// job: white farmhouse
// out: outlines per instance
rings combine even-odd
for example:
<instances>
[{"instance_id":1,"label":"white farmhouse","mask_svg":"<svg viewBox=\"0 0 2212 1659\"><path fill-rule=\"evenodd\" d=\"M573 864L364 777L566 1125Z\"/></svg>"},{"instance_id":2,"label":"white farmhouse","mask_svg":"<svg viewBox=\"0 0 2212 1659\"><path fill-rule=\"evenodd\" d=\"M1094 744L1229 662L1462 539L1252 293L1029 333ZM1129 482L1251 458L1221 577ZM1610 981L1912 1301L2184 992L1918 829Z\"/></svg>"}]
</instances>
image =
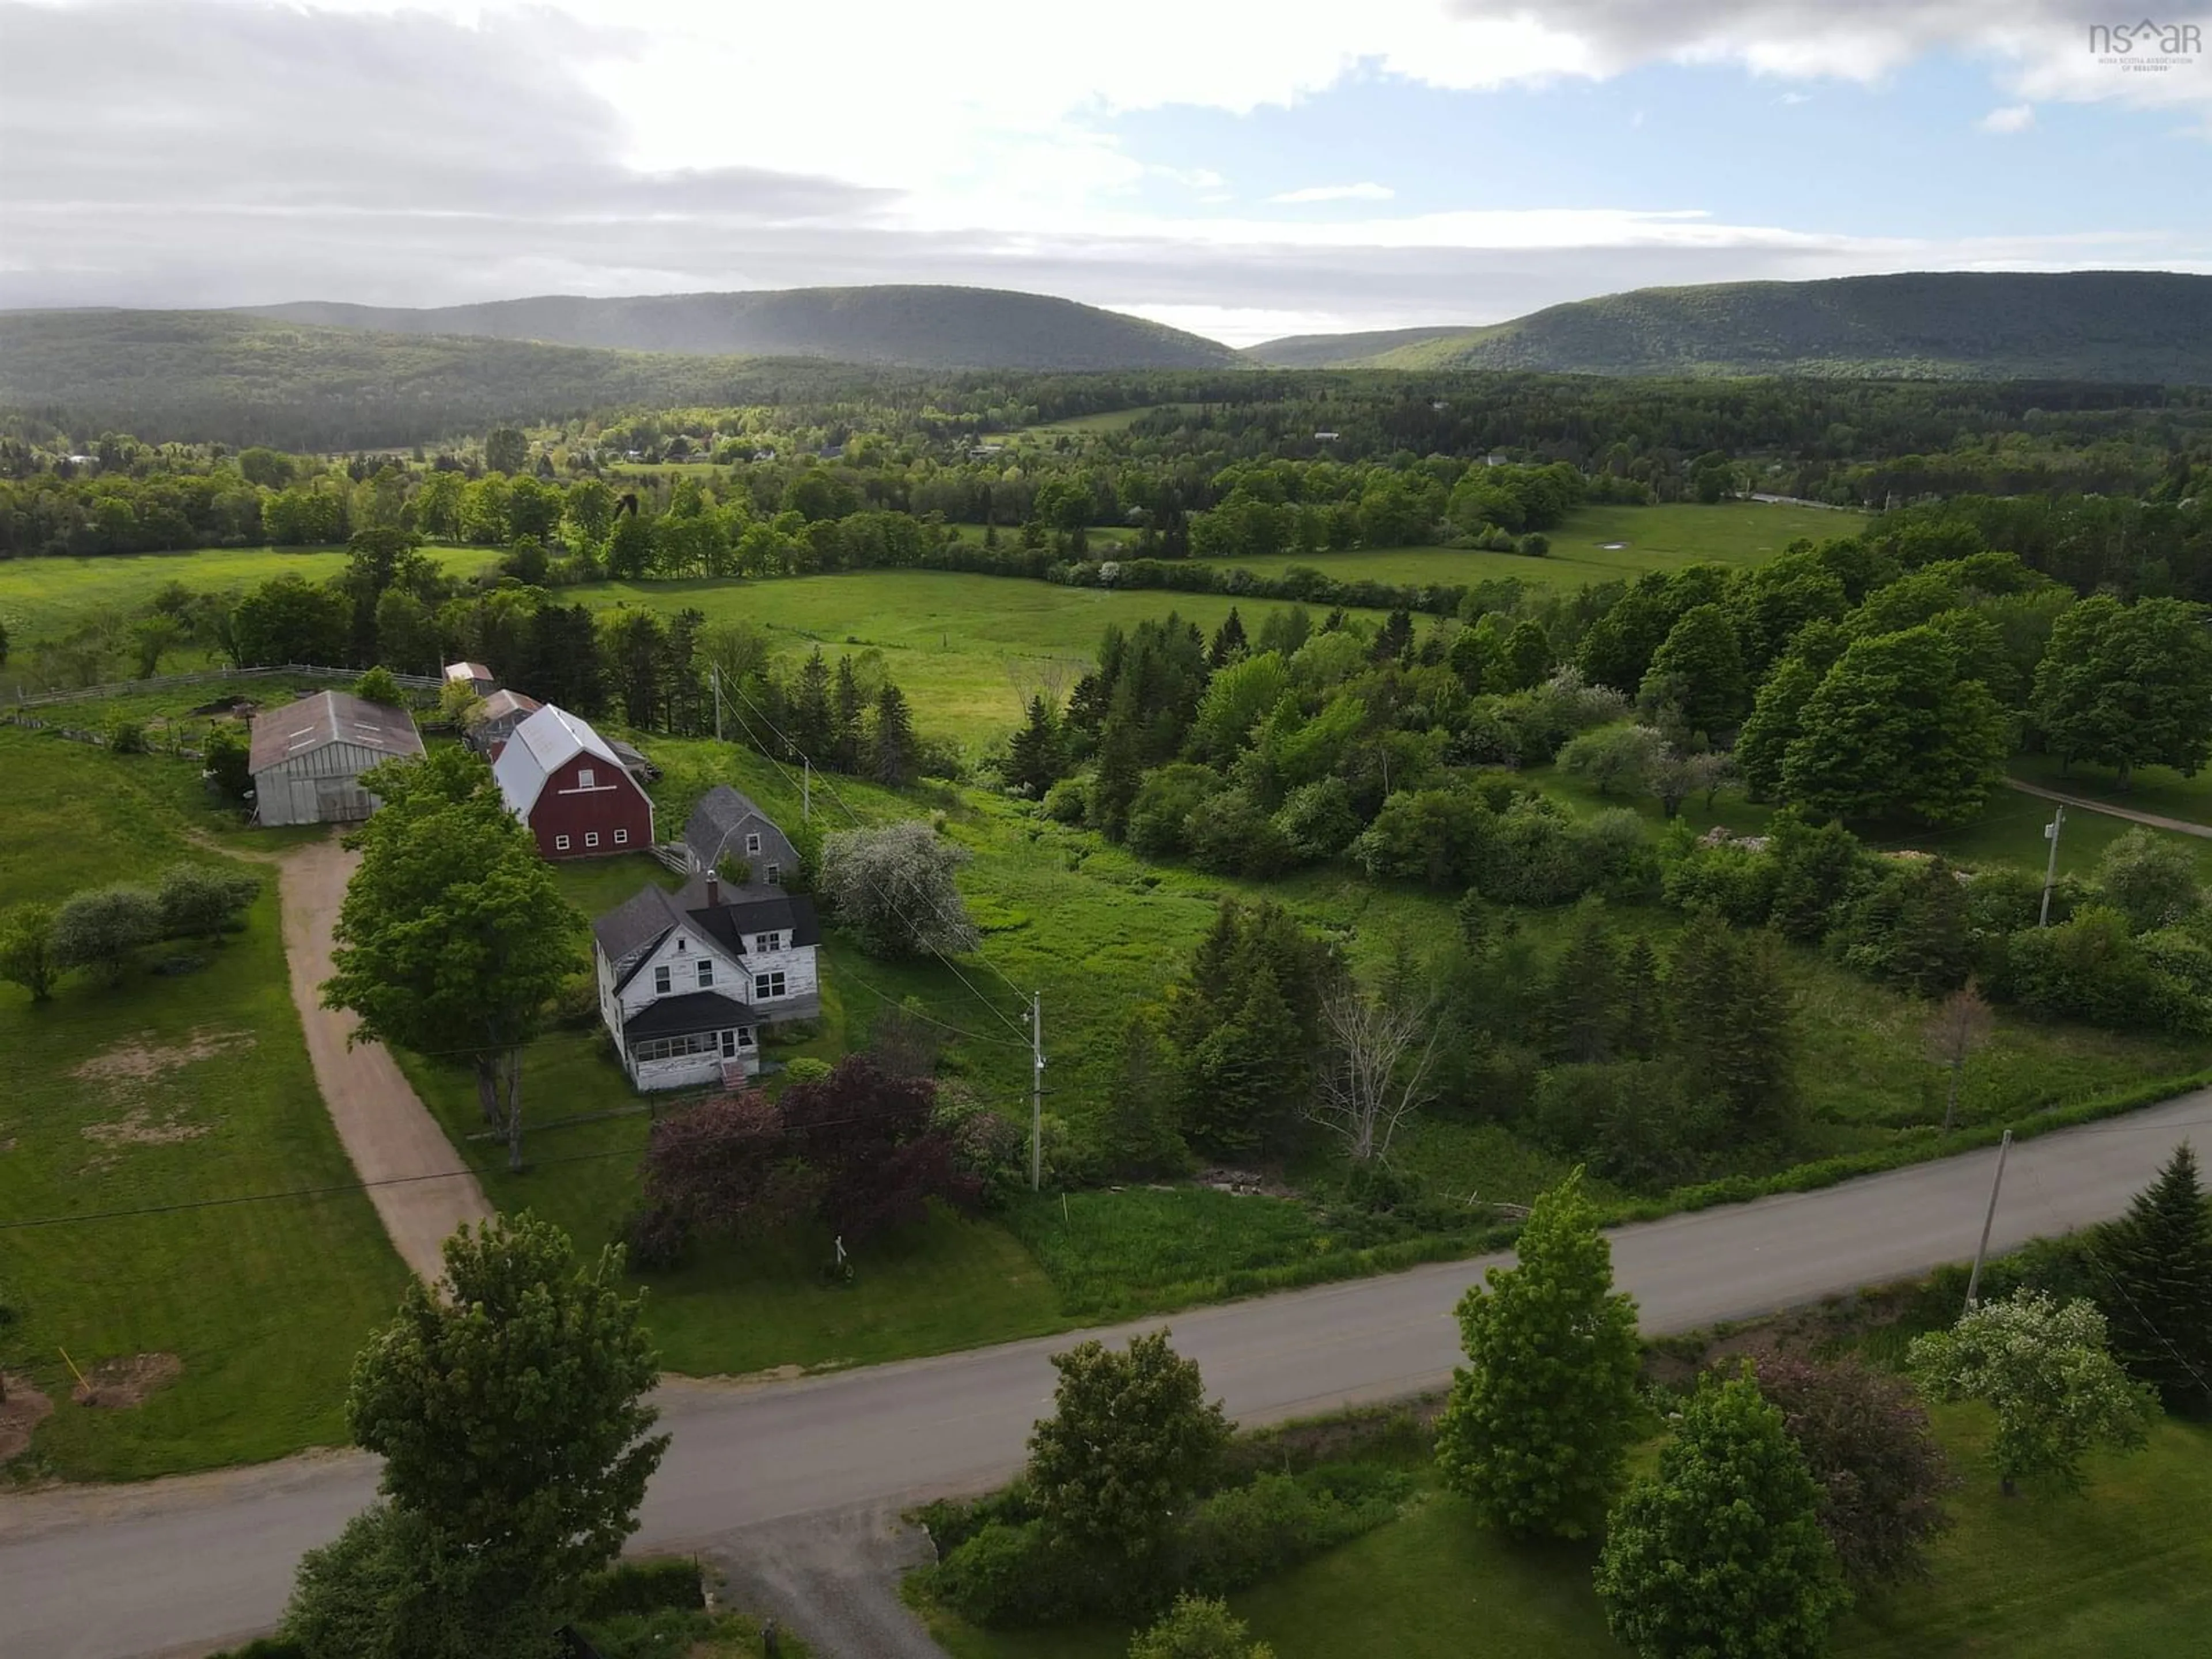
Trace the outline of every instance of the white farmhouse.
<instances>
[{"instance_id":1,"label":"white farmhouse","mask_svg":"<svg viewBox=\"0 0 2212 1659\"><path fill-rule=\"evenodd\" d=\"M760 1034L775 1024L817 1017L821 1007L816 957L821 933L811 901L803 896L726 889L711 871L674 892L651 886L594 921L595 961L602 1013L627 1073L640 1091L738 1082L757 1073Z\"/></svg>"}]
</instances>

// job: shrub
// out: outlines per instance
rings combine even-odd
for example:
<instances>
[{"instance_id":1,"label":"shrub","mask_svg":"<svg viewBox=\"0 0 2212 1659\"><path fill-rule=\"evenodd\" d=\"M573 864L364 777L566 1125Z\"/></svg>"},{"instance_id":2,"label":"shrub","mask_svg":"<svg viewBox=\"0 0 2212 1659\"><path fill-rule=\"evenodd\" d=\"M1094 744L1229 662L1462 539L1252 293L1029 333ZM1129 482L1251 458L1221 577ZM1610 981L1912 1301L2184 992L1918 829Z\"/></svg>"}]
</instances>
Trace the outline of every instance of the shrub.
<instances>
[{"instance_id":1,"label":"shrub","mask_svg":"<svg viewBox=\"0 0 2212 1659\"><path fill-rule=\"evenodd\" d=\"M1182 1595L1159 1620L1132 1640L1128 1659L1273 1659L1273 1650L1267 1644L1253 1642L1244 1624L1234 1616L1223 1601L1196 1598Z\"/></svg>"},{"instance_id":2,"label":"shrub","mask_svg":"<svg viewBox=\"0 0 2212 1659\"><path fill-rule=\"evenodd\" d=\"M365 702L397 708L404 704L404 696L392 672L380 665L372 667L362 675L354 687L354 694Z\"/></svg>"},{"instance_id":3,"label":"shrub","mask_svg":"<svg viewBox=\"0 0 2212 1659\"><path fill-rule=\"evenodd\" d=\"M168 867L161 875L156 896L163 938L210 938L236 927L240 915L258 894L260 883L250 874L180 864Z\"/></svg>"},{"instance_id":4,"label":"shrub","mask_svg":"<svg viewBox=\"0 0 2212 1659\"><path fill-rule=\"evenodd\" d=\"M1223 787L1220 775L1209 767L1188 763L1161 767L1146 775L1129 810L1127 840L1132 849L1151 859L1170 859L1182 856L1190 847L1186 824L1194 813Z\"/></svg>"},{"instance_id":5,"label":"shrub","mask_svg":"<svg viewBox=\"0 0 2212 1659\"><path fill-rule=\"evenodd\" d=\"M705 1606L704 1587L699 1563L693 1558L670 1558L620 1564L586 1579L576 1609L578 1618L599 1619L629 1613L647 1613L662 1608L699 1609Z\"/></svg>"},{"instance_id":6,"label":"shrub","mask_svg":"<svg viewBox=\"0 0 2212 1659\"><path fill-rule=\"evenodd\" d=\"M1080 1552L1053 1534L1040 1519L1017 1523L989 1522L947 1554L927 1577L935 1598L972 1623L999 1627L1044 1624L1079 1618L1109 1609L1123 1597L1141 1605L1139 1585L1125 1571L1117 1573L1085 1560Z\"/></svg>"},{"instance_id":7,"label":"shrub","mask_svg":"<svg viewBox=\"0 0 2212 1659\"><path fill-rule=\"evenodd\" d=\"M2094 880L2101 901L2125 916L2131 929L2138 933L2169 927L2187 921L2203 908L2203 896L2197 878L2195 854L2175 840L2139 827L2128 831L2112 843L2100 860Z\"/></svg>"},{"instance_id":8,"label":"shrub","mask_svg":"<svg viewBox=\"0 0 2212 1659\"><path fill-rule=\"evenodd\" d=\"M691 1218L680 1209L665 1204L647 1204L635 1211L624 1225L623 1234L628 1265L640 1273L659 1273L677 1271L690 1261L696 1237Z\"/></svg>"},{"instance_id":9,"label":"shrub","mask_svg":"<svg viewBox=\"0 0 2212 1659\"><path fill-rule=\"evenodd\" d=\"M55 914L52 908L42 904L20 904L0 915L0 979L17 983L29 992L33 1002L50 1000L53 983L64 965L57 957L55 948Z\"/></svg>"},{"instance_id":10,"label":"shrub","mask_svg":"<svg viewBox=\"0 0 2212 1659\"><path fill-rule=\"evenodd\" d=\"M1322 861L1343 851L1359 832L1360 825L1352 804L1349 786L1340 777L1331 776L1292 789L1274 817L1274 826L1293 854L1303 861Z\"/></svg>"},{"instance_id":11,"label":"shrub","mask_svg":"<svg viewBox=\"0 0 2212 1659\"><path fill-rule=\"evenodd\" d=\"M2024 930L2008 938L1990 980L1992 994L2045 1017L2077 1019L2119 1029L2162 1029L2199 1033L2212 1025L2205 1003L2155 969L2119 912L2093 905L2063 925Z\"/></svg>"},{"instance_id":12,"label":"shrub","mask_svg":"<svg viewBox=\"0 0 2212 1659\"><path fill-rule=\"evenodd\" d=\"M1382 1524L1394 1516L1411 1480L1390 1470L1361 1471L1379 1480L1352 1478L1333 1485L1333 1472L1323 1468L1299 1476L1266 1472L1244 1486L1217 1492L1201 1504L1181 1534L1177 1582L1188 1591L1217 1595L1251 1586Z\"/></svg>"},{"instance_id":13,"label":"shrub","mask_svg":"<svg viewBox=\"0 0 2212 1659\"><path fill-rule=\"evenodd\" d=\"M785 1063L783 1076L787 1085L821 1082L832 1075L834 1068L828 1061L811 1056L797 1056Z\"/></svg>"},{"instance_id":14,"label":"shrub","mask_svg":"<svg viewBox=\"0 0 2212 1659\"><path fill-rule=\"evenodd\" d=\"M1293 861L1291 848L1281 832L1244 789L1233 787L1210 796L1192 811L1186 822L1185 831L1193 862L1210 872L1265 878L1279 873Z\"/></svg>"},{"instance_id":15,"label":"shrub","mask_svg":"<svg viewBox=\"0 0 2212 1659\"><path fill-rule=\"evenodd\" d=\"M111 985L118 983L138 949L161 937L161 909L155 896L141 887L123 884L76 893L64 903L54 924L54 958L62 968L82 968L97 973Z\"/></svg>"},{"instance_id":16,"label":"shrub","mask_svg":"<svg viewBox=\"0 0 2212 1659\"><path fill-rule=\"evenodd\" d=\"M133 719L118 717L108 722L105 733L108 748L115 754L143 754L148 751L149 743L144 722Z\"/></svg>"},{"instance_id":17,"label":"shrub","mask_svg":"<svg viewBox=\"0 0 2212 1659\"><path fill-rule=\"evenodd\" d=\"M1085 817L1090 781L1085 778L1071 777L1060 780L1048 788L1042 799L1042 806L1046 816L1055 822L1072 825L1081 824Z\"/></svg>"},{"instance_id":18,"label":"shrub","mask_svg":"<svg viewBox=\"0 0 2212 1659\"><path fill-rule=\"evenodd\" d=\"M1731 842L1709 845L1692 844L1663 864L1662 892L1668 904L1684 911L1709 910L1739 927L1761 926L1773 909L1779 873L1774 860L1764 852Z\"/></svg>"},{"instance_id":19,"label":"shrub","mask_svg":"<svg viewBox=\"0 0 2212 1659\"><path fill-rule=\"evenodd\" d=\"M233 800L242 799L251 787L250 738L246 727L237 721L224 720L212 726L202 750L205 775L226 797Z\"/></svg>"}]
</instances>

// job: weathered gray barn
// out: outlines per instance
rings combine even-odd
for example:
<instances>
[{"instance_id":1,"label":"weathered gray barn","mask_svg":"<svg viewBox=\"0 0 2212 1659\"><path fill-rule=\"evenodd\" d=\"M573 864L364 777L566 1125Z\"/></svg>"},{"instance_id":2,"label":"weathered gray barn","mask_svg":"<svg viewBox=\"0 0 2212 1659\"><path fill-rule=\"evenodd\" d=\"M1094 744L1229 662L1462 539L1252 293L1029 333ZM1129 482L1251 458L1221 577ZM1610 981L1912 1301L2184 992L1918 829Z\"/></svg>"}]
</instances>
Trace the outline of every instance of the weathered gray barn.
<instances>
[{"instance_id":1,"label":"weathered gray barn","mask_svg":"<svg viewBox=\"0 0 2212 1659\"><path fill-rule=\"evenodd\" d=\"M391 759L422 757L424 747L412 720L405 710L367 702L349 693L328 690L307 696L289 706L257 714L252 721L250 763L258 823L268 825L356 821L368 817L378 803L359 783L361 774Z\"/></svg>"}]
</instances>

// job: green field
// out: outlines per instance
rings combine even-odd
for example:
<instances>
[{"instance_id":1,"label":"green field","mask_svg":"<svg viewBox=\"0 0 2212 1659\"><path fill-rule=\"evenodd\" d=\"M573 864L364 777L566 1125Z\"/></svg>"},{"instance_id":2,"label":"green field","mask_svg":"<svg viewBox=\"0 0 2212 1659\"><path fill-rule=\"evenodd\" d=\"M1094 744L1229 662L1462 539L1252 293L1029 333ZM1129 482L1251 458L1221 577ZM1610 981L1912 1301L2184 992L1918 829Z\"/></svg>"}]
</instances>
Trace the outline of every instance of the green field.
<instances>
[{"instance_id":1,"label":"green field","mask_svg":"<svg viewBox=\"0 0 2212 1659\"><path fill-rule=\"evenodd\" d=\"M1453 586L1506 579L1567 590L1703 562L1750 566L1772 556L1799 538L1820 541L1857 534L1867 520L1859 514L1739 501L1713 505L1678 504L1654 507L1594 505L1572 508L1561 526L1547 533L1550 552L1544 557L1436 547L1382 549L1216 562L1273 575L1297 564L1317 568L1339 579Z\"/></svg>"},{"instance_id":2,"label":"green field","mask_svg":"<svg viewBox=\"0 0 2212 1659\"><path fill-rule=\"evenodd\" d=\"M0 561L0 619L9 634L12 666L17 653L37 640L55 636L98 610L142 606L166 585L177 580L198 592L246 587L289 572L318 582L341 573L345 563L343 549L280 549L262 547L75 558L40 557ZM428 550L454 574L471 574L489 566L499 556L496 549L434 545Z\"/></svg>"},{"instance_id":3,"label":"green field","mask_svg":"<svg viewBox=\"0 0 2212 1659\"><path fill-rule=\"evenodd\" d=\"M0 1328L0 1358L56 1401L17 1474L121 1479L269 1457L345 1439L341 1405L353 1354L369 1329L394 1307L405 1277L366 1196L356 1191L130 1215L110 1214L334 1187L354 1179L317 1091L285 977L272 870L243 933L216 945L157 945L152 955L204 961L174 975L136 971L113 991L70 976L43 1006L13 985L0 986L0 1044L9 1087L0 1121L0 1295L19 1316ZM0 905L61 896L79 887L155 875L170 861L222 856L186 838L224 822L205 810L193 763L156 756L118 757L59 739L0 727L9 798L0 827ZM135 1408L82 1409L71 1405L66 1352L82 1368L143 1354L175 1356L177 1379Z\"/></svg>"},{"instance_id":4,"label":"green field","mask_svg":"<svg viewBox=\"0 0 2212 1659\"><path fill-rule=\"evenodd\" d=\"M770 580L713 580L594 584L561 591L561 598L602 610L636 605L667 612L695 606L713 620L745 620L761 624L796 653L821 647L827 657L872 648L881 651L886 672L906 692L925 732L957 738L972 750L1018 725L1023 707L1042 685L1066 690L1090 665L1104 628L1177 613L1212 630L1238 606L1249 619L1264 614L1270 602L1155 590L1115 592L981 574L919 571L873 571Z\"/></svg>"},{"instance_id":5,"label":"green field","mask_svg":"<svg viewBox=\"0 0 2212 1659\"><path fill-rule=\"evenodd\" d=\"M1938 1431L1967 1481L1950 1504L1958 1525L1934 1547L1931 1579L1870 1597L1838 1625L1830 1651L1840 1659L2161 1659L2201 1650L2212 1606L2212 1430L2163 1421L2143 1454L2095 1459L2086 1498L2039 1492L2006 1501L1976 1462L1990 1429L1981 1407L1938 1409ZM1432 1489L1398 1521L1231 1601L1280 1659L1389 1654L1395 1659L1457 1659L1471 1651L1530 1659L1623 1659L1589 1583L1594 1552L1576 1547L1518 1548L1478 1525L1459 1499ZM956 1659L1118 1659L1127 1652L1127 1628L984 1632L932 1608L930 1627Z\"/></svg>"}]
</instances>

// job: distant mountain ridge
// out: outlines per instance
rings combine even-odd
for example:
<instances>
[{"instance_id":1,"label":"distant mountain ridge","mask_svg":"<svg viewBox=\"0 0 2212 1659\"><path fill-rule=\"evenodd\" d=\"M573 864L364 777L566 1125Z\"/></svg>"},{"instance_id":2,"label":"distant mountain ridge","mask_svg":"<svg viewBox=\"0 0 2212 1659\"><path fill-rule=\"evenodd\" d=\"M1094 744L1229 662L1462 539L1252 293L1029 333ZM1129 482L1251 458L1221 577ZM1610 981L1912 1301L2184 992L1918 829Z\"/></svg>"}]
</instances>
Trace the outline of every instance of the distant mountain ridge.
<instances>
[{"instance_id":1,"label":"distant mountain ridge","mask_svg":"<svg viewBox=\"0 0 2212 1659\"><path fill-rule=\"evenodd\" d=\"M422 310L314 301L238 308L240 313L306 325L342 327L392 334L451 336L692 356L812 357L912 368L1054 370L1217 368L1241 365L1240 356L1225 344L1133 316L1051 296L998 289L930 285L884 285L605 298L553 295Z\"/></svg>"},{"instance_id":2,"label":"distant mountain ridge","mask_svg":"<svg viewBox=\"0 0 2212 1659\"><path fill-rule=\"evenodd\" d=\"M1492 326L1289 337L1247 349L1246 359L1265 366L1436 370L1515 370L1629 376L1790 375L1864 378L2030 379L2212 384L2212 276L2167 272L2094 271L2059 273L1950 272L1650 289L1564 304Z\"/></svg>"}]
</instances>

